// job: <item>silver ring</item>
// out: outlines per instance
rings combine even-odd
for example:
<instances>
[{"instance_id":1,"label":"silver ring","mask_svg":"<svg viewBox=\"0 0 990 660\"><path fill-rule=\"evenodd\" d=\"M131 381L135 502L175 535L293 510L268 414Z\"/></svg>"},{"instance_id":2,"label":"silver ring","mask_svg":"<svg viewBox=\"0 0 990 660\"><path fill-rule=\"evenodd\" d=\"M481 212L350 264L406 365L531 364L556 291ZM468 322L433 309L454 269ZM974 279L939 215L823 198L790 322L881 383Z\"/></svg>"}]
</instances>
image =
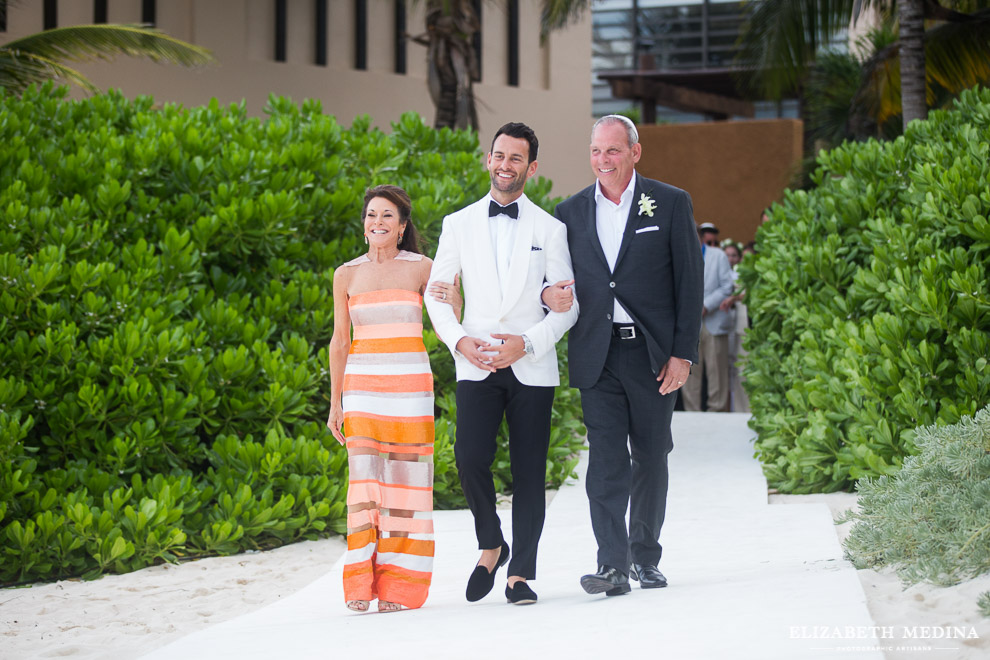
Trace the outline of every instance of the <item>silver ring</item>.
<instances>
[{"instance_id":1,"label":"silver ring","mask_svg":"<svg viewBox=\"0 0 990 660\"><path fill-rule=\"evenodd\" d=\"M446 292L442 292L441 300L446 300Z\"/></svg>"},{"instance_id":2,"label":"silver ring","mask_svg":"<svg viewBox=\"0 0 990 660\"><path fill-rule=\"evenodd\" d=\"M683 381L677 381L679 382L676 384L681 385L683 384Z\"/></svg>"}]
</instances>

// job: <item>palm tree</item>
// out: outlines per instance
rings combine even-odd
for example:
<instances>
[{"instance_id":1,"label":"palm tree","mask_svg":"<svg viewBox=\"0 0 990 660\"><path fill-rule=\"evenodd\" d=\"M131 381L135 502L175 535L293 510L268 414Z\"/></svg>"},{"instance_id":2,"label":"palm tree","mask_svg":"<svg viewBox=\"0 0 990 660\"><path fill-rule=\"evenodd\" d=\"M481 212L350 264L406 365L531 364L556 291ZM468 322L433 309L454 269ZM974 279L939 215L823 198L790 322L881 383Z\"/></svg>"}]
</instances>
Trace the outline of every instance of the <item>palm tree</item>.
<instances>
[{"instance_id":1,"label":"palm tree","mask_svg":"<svg viewBox=\"0 0 990 660\"><path fill-rule=\"evenodd\" d=\"M154 61L180 64L186 66L202 65L214 61L210 51L174 38L156 29L140 25L102 24L57 28L34 34L0 45L0 86L12 93L19 94L31 84L55 79L76 84L91 92L99 91L83 74L64 63L108 60L118 55L149 57Z\"/></svg>"},{"instance_id":2,"label":"palm tree","mask_svg":"<svg viewBox=\"0 0 990 660\"><path fill-rule=\"evenodd\" d=\"M868 9L886 16L898 16L899 39L864 63L863 88L872 87L882 92L877 98L897 101L897 107L880 106L874 119L879 125L903 109L904 121L927 116L927 108L937 103L940 96L952 96L973 85L990 81L990 0L763 0L755 2L741 41L739 63L754 70L754 91L770 99L779 99L794 92L800 97L811 67L818 56ZM895 82L901 86L895 91L885 89ZM895 76L890 66L899 61Z\"/></svg>"},{"instance_id":3,"label":"palm tree","mask_svg":"<svg viewBox=\"0 0 990 660\"><path fill-rule=\"evenodd\" d=\"M474 4L471 0L426 0L426 32L411 39L427 48L428 84L431 97L436 108L435 128L458 128L477 127L478 123L472 82L477 79L479 68L472 42L481 25ZM541 0L541 39L546 40L551 31L562 28L582 15L590 6L592 0Z\"/></svg>"},{"instance_id":4,"label":"palm tree","mask_svg":"<svg viewBox=\"0 0 990 660\"><path fill-rule=\"evenodd\" d=\"M834 148L846 140L862 140L870 138L893 139L902 133L899 96L893 94L899 90L899 71L896 67L873 65L898 38L895 21L888 17L859 37L848 51L827 50L821 53L810 68L802 89L802 116L805 120L805 131L808 144L815 155L819 150ZM864 81L864 69L878 72ZM814 165L814 157L807 164Z\"/></svg>"},{"instance_id":5,"label":"palm tree","mask_svg":"<svg viewBox=\"0 0 990 660\"><path fill-rule=\"evenodd\" d=\"M472 82L479 77L479 68L471 38L481 27L472 2L451 0L428 0L426 11L426 33L412 38L416 42L427 47L428 83L431 98L436 108L435 128L449 127L462 129L478 125Z\"/></svg>"},{"instance_id":6,"label":"palm tree","mask_svg":"<svg viewBox=\"0 0 990 660\"><path fill-rule=\"evenodd\" d=\"M926 77L925 68L924 35L925 30L923 4L923 0L900 0L897 7L899 26L900 46L899 50L901 82L901 99L903 123L907 125L912 119L927 117Z\"/></svg>"}]
</instances>

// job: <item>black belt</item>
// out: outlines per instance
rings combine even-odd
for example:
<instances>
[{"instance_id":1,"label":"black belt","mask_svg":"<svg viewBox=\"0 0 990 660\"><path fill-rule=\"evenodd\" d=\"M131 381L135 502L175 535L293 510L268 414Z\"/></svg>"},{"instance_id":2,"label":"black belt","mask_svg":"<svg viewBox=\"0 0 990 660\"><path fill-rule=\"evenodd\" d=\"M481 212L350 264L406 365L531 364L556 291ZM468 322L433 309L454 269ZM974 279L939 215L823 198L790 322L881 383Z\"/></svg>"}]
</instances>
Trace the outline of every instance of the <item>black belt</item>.
<instances>
[{"instance_id":1,"label":"black belt","mask_svg":"<svg viewBox=\"0 0 990 660\"><path fill-rule=\"evenodd\" d=\"M613 324L612 329L612 336L624 339L634 339L641 335L641 331L633 324Z\"/></svg>"}]
</instances>

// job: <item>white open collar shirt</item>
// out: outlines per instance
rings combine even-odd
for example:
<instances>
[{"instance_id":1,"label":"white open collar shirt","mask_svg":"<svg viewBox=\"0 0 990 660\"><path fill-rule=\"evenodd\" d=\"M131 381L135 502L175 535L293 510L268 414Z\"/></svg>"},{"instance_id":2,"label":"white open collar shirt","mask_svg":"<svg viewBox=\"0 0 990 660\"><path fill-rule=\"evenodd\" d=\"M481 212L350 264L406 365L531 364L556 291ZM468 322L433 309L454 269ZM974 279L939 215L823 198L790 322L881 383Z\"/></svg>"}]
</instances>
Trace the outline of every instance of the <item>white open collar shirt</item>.
<instances>
[{"instance_id":1,"label":"white open collar shirt","mask_svg":"<svg viewBox=\"0 0 990 660\"><path fill-rule=\"evenodd\" d=\"M615 265L633 200L636 181L636 175L634 171L626 188L620 196L620 203L616 204L606 198L602 191L600 182L596 181L595 187L596 217L596 227L598 236L610 270L614 272ZM616 299L614 303L613 316L613 322L621 324L633 324L633 319Z\"/></svg>"}]
</instances>

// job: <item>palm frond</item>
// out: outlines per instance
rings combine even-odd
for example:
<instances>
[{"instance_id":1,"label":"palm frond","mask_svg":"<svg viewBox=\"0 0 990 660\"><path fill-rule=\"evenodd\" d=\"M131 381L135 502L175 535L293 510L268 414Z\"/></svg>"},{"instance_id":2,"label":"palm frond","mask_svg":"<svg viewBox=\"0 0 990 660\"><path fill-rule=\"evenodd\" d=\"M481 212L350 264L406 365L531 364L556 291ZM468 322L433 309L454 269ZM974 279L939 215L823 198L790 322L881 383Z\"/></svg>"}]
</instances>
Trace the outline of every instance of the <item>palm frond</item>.
<instances>
[{"instance_id":1,"label":"palm frond","mask_svg":"<svg viewBox=\"0 0 990 660\"><path fill-rule=\"evenodd\" d=\"M877 51L874 56L863 62L862 82L854 103L864 107L866 114L870 116L878 126L882 126L891 119L901 114L900 69L898 54L898 44L895 42Z\"/></svg>"},{"instance_id":2,"label":"palm frond","mask_svg":"<svg viewBox=\"0 0 990 660\"><path fill-rule=\"evenodd\" d=\"M76 70L48 58L30 53L20 53L0 47L0 86L12 94L20 94L32 84L40 84L50 80L60 80L76 84L91 92L99 91L86 77Z\"/></svg>"},{"instance_id":3,"label":"palm frond","mask_svg":"<svg viewBox=\"0 0 990 660\"><path fill-rule=\"evenodd\" d=\"M929 85L927 95L929 104L934 106L936 98L931 83L936 83L953 95L973 86L990 82L990 9L973 13L970 21L945 23L928 30L925 35L926 55L926 68Z\"/></svg>"},{"instance_id":4,"label":"palm frond","mask_svg":"<svg viewBox=\"0 0 990 660\"><path fill-rule=\"evenodd\" d=\"M181 41L156 29L137 25L107 25L82 25L57 28L34 34L9 42L2 47L6 50L23 54L27 53L54 61L78 61L108 60L118 55L146 57L156 62L166 62L189 66L203 65L213 61L212 55L207 49Z\"/></svg>"},{"instance_id":5,"label":"palm frond","mask_svg":"<svg viewBox=\"0 0 990 660\"><path fill-rule=\"evenodd\" d=\"M974 13L970 21L942 23L925 32L926 76L926 98L930 107L936 107L941 96L955 96L963 90L977 85L990 83L990 9ZM898 42L894 42L878 50L874 56L863 62L863 81L858 98L869 101L869 112L880 125L901 112L899 56Z\"/></svg>"},{"instance_id":6,"label":"palm frond","mask_svg":"<svg viewBox=\"0 0 990 660\"><path fill-rule=\"evenodd\" d=\"M860 80L852 101L851 132L860 139L885 135L901 112L900 79L899 61L896 57L898 32L896 17L892 12L884 15L879 24L857 39L855 48L861 60Z\"/></svg>"},{"instance_id":7,"label":"palm frond","mask_svg":"<svg viewBox=\"0 0 990 660\"><path fill-rule=\"evenodd\" d=\"M990 1L986 0L922 0L925 18L931 20L970 21L970 15L982 9L990 8Z\"/></svg>"},{"instance_id":8,"label":"palm frond","mask_svg":"<svg viewBox=\"0 0 990 660\"><path fill-rule=\"evenodd\" d=\"M818 58L810 72L805 90L805 108L808 132L813 139L823 141L830 147L838 146L842 141L850 137L850 115L853 106L852 102L860 86L861 70L859 62L850 54L833 52L825 54Z\"/></svg>"},{"instance_id":9,"label":"palm frond","mask_svg":"<svg viewBox=\"0 0 990 660\"><path fill-rule=\"evenodd\" d=\"M890 10L895 0L763 0L747 3L748 16L740 35L736 64L754 73L740 80L751 92L760 97L777 100L797 92L801 87L815 58L827 49L849 26L851 20L858 18L865 9L874 9L882 13Z\"/></svg>"},{"instance_id":10,"label":"palm frond","mask_svg":"<svg viewBox=\"0 0 990 660\"><path fill-rule=\"evenodd\" d=\"M798 89L805 78L809 66L819 51L830 43L849 23L855 0L765 0L759 3L749 3L749 13L740 35L737 65L755 71L750 80L751 91L765 98L780 99Z\"/></svg>"},{"instance_id":11,"label":"palm frond","mask_svg":"<svg viewBox=\"0 0 990 660\"><path fill-rule=\"evenodd\" d=\"M578 20L591 5L591 0L543 0L541 4L541 43L545 42L551 32L565 27L573 21Z\"/></svg>"}]
</instances>

